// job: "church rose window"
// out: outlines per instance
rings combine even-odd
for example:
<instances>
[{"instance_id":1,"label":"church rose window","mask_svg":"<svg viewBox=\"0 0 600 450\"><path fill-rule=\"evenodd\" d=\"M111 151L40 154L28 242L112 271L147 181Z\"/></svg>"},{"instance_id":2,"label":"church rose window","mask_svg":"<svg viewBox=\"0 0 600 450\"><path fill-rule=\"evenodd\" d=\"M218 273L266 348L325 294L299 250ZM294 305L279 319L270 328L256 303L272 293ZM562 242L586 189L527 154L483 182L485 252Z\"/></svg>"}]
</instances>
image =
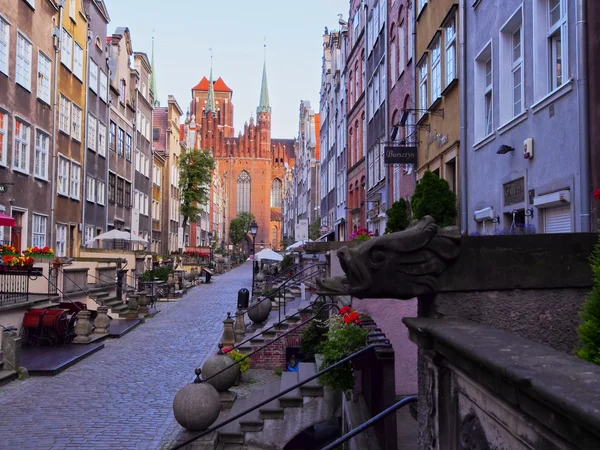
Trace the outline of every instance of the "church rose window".
<instances>
[{"instance_id":1,"label":"church rose window","mask_svg":"<svg viewBox=\"0 0 600 450\"><path fill-rule=\"evenodd\" d=\"M282 183L280 179L276 179L272 182L271 193L271 207L277 208L281 208L282 204Z\"/></svg>"},{"instance_id":2,"label":"church rose window","mask_svg":"<svg viewBox=\"0 0 600 450\"><path fill-rule=\"evenodd\" d=\"M244 212L250 212L251 181L248 172L242 171L238 177L237 182L237 206L236 211L237 213Z\"/></svg>"}]
</instances>

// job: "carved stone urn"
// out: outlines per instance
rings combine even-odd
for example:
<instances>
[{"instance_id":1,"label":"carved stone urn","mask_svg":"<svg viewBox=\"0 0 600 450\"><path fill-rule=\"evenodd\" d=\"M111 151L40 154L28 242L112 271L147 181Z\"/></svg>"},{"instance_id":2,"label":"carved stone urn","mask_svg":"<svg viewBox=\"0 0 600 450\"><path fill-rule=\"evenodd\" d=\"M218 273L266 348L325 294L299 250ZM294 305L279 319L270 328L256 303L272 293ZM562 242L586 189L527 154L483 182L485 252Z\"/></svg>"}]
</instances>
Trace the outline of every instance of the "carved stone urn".
<instances>
[{"instance_id":1,"label":"carved stone urn","mask_svg":"<svg viewBox=\"0 0 600 450\"><path fill-rule=\"evenodd\" d=\"M77 321L74 330L76 336L73 341L73 343L88 343L92 340L90 336L93 330L93 326L90 320L91 315L90 311L86 310L78 311L77 317Z\"/></svg>"},{"instance_id":2,"label":"carved stone urn","mask_svg":"<svg viewBox=\"0 0 600 450\"><path fill-rule=\"evenodd\" d=\"M145 315L147 315L149 312L148 308L149 300L146 294L145 293L141 293L138 298L138 303L139 307L138 309L138 313Z\"/></svg>"},{"instance_id":3,"label":"carved stone urn","mask_svg":"<svg viewBox=\"0 0 600 450\"><path fill-rule=\"evenodd\" d=\"M252 302L249 306L247 312L249 318L255 323L262 323L267 320L272 309L272 304L270 298L264 298L258 301Z\"/></svg>"}]
</instances>

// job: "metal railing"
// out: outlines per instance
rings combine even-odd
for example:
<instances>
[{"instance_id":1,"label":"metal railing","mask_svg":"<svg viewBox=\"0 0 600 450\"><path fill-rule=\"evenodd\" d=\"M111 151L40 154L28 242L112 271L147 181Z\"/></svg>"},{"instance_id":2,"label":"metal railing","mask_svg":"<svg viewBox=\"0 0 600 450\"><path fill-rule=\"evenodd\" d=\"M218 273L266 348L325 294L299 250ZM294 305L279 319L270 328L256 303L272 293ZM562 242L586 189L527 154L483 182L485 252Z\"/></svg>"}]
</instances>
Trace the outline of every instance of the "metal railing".
<instances>
[{"instance_id":1,"label":"metal railing","mask_svg":"<svg viewBox=\"0 0 600 450\"><path fill-rule=\"evenodd\" d=\"M0 273L0 306L11 304L26 303L29 298L29 284L31 271L27 270L11 269Z\"/></svg>"},{"instance_id":2,"label":"metal railing","mask_svg":"<svg viewBox=\"0 0 600 450\"><path fill-rule=\"evenodd\" d=\"M207 435L261 407L267 404L317 378L327 373L337 367L350 361L356 357L366 352L376 348L391 347L390 341L386 341L369 345L359 350L337 362L296 384L282 391L235 415L217 424L210 427L199 434L171 448L171 450L176 450L180 449L202 437ZM194 383L206 382L200 379L201 369L196 369L197 378Z\"/></svg>"},{"instance_id":3,"label":"metal railing","mask_svg":"<svg viewBox=\"0 0 600 450\"><path fill-rule=\"evenodd\" d=\"M408 396L371 418L349 432L345 434L333 442L322 448L321 450L332 450L361 433L390 414L407 405L417 402L417 396Z\"/></svg>"}]
</instances>

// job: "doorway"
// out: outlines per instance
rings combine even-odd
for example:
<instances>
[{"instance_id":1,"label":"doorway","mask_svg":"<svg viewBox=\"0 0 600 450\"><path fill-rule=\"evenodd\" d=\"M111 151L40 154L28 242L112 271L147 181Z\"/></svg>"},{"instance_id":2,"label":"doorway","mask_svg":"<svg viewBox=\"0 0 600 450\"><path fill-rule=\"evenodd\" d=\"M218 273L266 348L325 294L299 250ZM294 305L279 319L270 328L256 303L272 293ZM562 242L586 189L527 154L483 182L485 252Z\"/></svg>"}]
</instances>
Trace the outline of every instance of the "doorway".
<instances>
[{"instance_id":1,"label":"doorway","mask_svg":"<svg viewBox=\"0 0 600 450\"><path fill-rule=\"evenodd\" d=\"M13 208L11 212L12 217L15 219L15 225L11 229L11 234L10 238L12 247L13 245L19 254L26 248L26 238L23 237L23 234L26 233L26 211Z\"/></svg>"}]
</instances>

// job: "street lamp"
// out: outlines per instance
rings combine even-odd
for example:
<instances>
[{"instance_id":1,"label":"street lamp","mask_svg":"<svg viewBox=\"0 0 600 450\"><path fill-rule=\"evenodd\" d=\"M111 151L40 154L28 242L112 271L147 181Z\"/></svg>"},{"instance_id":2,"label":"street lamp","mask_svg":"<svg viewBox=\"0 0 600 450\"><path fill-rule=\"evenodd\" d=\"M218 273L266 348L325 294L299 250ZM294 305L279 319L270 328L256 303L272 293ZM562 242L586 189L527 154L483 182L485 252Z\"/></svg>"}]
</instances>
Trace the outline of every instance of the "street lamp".
<instances>
[{"instance_id":1,"label":"street lamp","mask_svg":"<svg viewBox=\"0 0 600 450\"><path fill-rule=\"evenodd\" d=\"M212 260L212 245L213 233L209 231L207 234L208 241L209 247L209 265L211 264Z\"/></svg>"},{"instance_id":2,"label":"street lamp","mask_svg":"<svg viewBox=\"0 0 600 450\"><path fill-rule=\"evenodd\" d=\"M258 230L258 224L254 221L251 222L249 229L250 227L250 232L252 236L252 249L253 261L252 282L252 296L254 292L255 275L256 270L256 262L254 257L255 253L255 240Z\"/></svg>"}]
</instances>

